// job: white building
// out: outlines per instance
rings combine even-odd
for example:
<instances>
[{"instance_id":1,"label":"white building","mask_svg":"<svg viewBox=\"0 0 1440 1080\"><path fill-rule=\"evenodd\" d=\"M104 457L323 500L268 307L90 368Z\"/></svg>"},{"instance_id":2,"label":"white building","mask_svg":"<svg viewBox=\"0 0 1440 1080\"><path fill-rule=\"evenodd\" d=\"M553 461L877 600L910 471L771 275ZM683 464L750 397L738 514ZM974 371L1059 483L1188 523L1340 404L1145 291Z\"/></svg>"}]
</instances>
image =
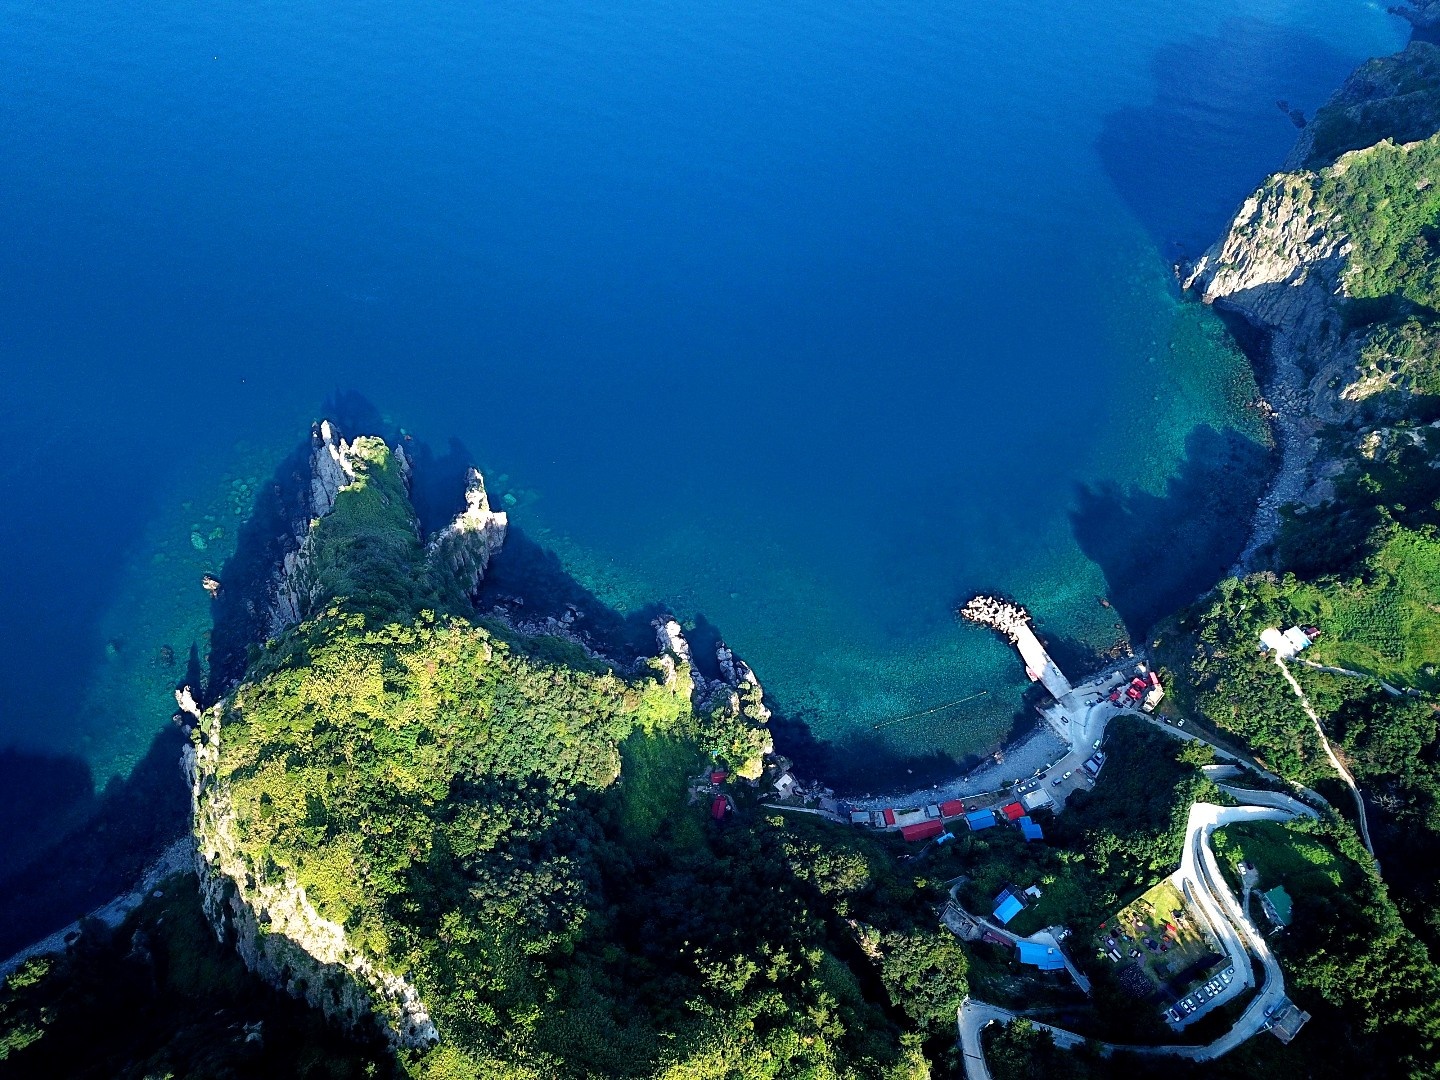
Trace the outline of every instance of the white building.
<instances>
[{"instance_id":1,"label":"white building","mask_svg":"<svg viewBox=\"0 0 1440 1080\"><path fill-rule=\"evenodd\" d=\"M1021 801L1026 810L1034 810L1054 805L1053 801L1048 793L1042 789L1037 788L1022 795Z\"/></svg>"},{"instance_id":2,"label":"white building","mask_svg":"<svg viewBox=\"0 0 1440 1080\"><path fill-rule=\"evenodd\" d=\"M1263 647L1278 654L1282 659L1291 657L1309 646L1311 641L1304 631L1296 625L1283 632L1273 627L1265 629L1259 636Z\"/></svg>"}]
</instances>

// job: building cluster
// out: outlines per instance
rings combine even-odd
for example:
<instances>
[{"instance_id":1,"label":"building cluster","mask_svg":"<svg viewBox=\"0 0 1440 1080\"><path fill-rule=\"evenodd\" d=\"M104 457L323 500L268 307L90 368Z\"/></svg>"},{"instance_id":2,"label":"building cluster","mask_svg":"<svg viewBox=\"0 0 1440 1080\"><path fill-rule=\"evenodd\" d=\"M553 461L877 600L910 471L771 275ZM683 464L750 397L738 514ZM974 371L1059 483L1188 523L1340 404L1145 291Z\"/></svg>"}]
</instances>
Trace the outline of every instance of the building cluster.
<instances>
[{"instance_id":1,"label":"building cluster","mask_svg":"<svg viewBox=\"0 0 1440 1080\"><path fill-rule=\"evenodd\" d=\"M1151 713L1164 697L1164 690L1156 673L1145 669L1144 665L1140 665L1137 673L1127 685L1118 686L1111 691L1109 698L1111 704L1123 707L1139 706L1146 713Z\"/></svg>"},{"instance_id":2,"label":"building cluster","mask_svg":"<svg viewBox=\"0 0 1440 1080\"><path fill-rule=\"evenodd\" d=\"M1053 805L1053 801L1042 791L1027 793L1022 801L1014 801L995 807L967 809L962 799L955 799L906 810L888 808L876 810L853 809L842 806L852 824L890 831L898 830L906 841L921 841L939 837L941 843L946 842L945 827L947 822L963 819L972 831L979 831L1003 823L1016 824L1027 841L1044 839L1043 829L1028 816L1027 810Z\"/></svg>"},{"instance_id":3,"label":"building cluster","mask_svg":"<svg viewBox=\"0 0 1440 1080\"><path fill-rule=\"evenodd\" d=\"M1267 628L1261 632L1260 637L1262 651L1273 653L1281 659L1288 659L1309 647L1320 635L1319 629L1313 626L1301 627L1297 625L1282 631L1274 627Z\"/></svg>"}]
</instances>

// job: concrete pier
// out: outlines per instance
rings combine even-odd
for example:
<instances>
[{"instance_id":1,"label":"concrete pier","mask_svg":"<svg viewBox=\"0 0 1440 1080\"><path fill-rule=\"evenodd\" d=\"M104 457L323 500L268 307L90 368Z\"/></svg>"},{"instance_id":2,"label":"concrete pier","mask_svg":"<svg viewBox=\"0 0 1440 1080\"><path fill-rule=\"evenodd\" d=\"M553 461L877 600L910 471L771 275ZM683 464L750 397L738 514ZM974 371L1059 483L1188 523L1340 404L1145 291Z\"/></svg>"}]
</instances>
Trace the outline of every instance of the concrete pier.
<instances>
[{"instance_id":1,"label":"concrete pier","mask_svg":"<svg viewBox=\"0 0 1440 1080\"><path fill-rule=\"evenodd\" d=\"M1017 649L1032 680L1040 682L1058 702L1073 691L1071 683L1050 657L1034 633L1028 613L1022 606L993 597L977 596L962 607L959 614L967 620L993 628L1005 636Z\"/></svg>"}]
</instances>

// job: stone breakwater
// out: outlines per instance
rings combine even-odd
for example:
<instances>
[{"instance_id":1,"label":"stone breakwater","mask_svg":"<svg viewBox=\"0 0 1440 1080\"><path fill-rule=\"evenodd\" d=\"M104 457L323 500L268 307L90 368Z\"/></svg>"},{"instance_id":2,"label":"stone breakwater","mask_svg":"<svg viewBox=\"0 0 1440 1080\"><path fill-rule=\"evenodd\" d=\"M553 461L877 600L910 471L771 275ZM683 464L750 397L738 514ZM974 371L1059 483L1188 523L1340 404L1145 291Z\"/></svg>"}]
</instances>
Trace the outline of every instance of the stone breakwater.
<instances>
[{"instance_id":1,"label":"stone breakwater","mask_svg":"<svg viewBox=\"0 0 1440 1080\"><path fill-rule=\"evenodd\" d=\"M1018 644L1022 630L1028 629L1030 621L1029 613L1020 605L994 597L980 595L971 599L959 609L958 613L961 618L993 629L1001 633L1012 645Z\"/></svg>"}]
</instances>

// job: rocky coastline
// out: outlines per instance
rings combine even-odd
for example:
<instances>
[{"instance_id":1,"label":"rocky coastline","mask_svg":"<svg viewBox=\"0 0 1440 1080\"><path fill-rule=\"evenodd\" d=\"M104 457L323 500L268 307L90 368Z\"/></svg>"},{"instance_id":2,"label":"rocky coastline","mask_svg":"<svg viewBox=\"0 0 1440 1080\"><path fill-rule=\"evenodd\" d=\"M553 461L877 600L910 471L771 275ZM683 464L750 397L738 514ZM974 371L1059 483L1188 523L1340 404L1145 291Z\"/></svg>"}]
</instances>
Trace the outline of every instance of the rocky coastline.
<instances>
[{"instance_id":1,"label":"rocky coastline","mask_svg":"<svg viewBox=\"0 0 1440 1080\"><path fill-rule=\"evenodd\" d=\"M1313 509L1336 497L1335 480L1345 469L1355 447L1321 439L1325 430L1357 429L1384 417L1377 396L1390 385L1366 378L1360 359L1374 332L1349 329L1346 316L1348 258L1354 248L1336 212L1320 195L1324 180L1361 163L1386 136L1401 144L1440 123L1436 101L1414 89L1416 73L1440 70L1440 49L1416 40L1398 55L1370 60L1350 76L1303 131L1283 167L1242 203L1222 236L1197 261L1177 268L1181 288L1241 328L1236 335L1251 361L1263 393L1259 406L1270 421L1279 452L1279 466L1257 505L1249 539L1230 572L1240 575L1267 567L1267 551L1279 535L1284 506ZM1318 142L1321 132L1329 132L1333 146Z\"/></svg>"}]
</instances>

